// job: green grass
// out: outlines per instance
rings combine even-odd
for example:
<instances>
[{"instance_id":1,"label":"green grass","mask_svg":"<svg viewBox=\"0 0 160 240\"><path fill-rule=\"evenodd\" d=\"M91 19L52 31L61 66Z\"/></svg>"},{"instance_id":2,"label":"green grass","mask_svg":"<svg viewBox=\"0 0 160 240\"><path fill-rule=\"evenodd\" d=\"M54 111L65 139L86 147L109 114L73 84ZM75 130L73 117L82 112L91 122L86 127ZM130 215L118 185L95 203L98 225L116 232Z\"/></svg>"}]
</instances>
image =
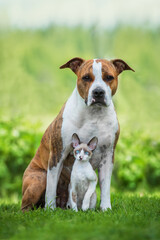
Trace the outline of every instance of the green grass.
<instances>
[{"instance_id":1,"label":"green grass","mask_svg":"<svg viewBox=\"0 0 160 240\"><path fill-rule=\"evenodd\" d=\"M156 240L160 239L160 193L144 195L138 194L116 193L112 193L112 211L101 212L98 205L96 211L90 211L84 212L80 211L76 213L71 210L56 209L54 212L49 210L38 209L34 211L23 213L20 210L20 203L14 204L10 202L6 203L1 200L0 209L0 239L54 239L59 240L64 239L69 240L76 239L87 240L91 239L93 240L108 239L112 240L117 239L129 240L130 239L143 240L152 239Z\"/></svg>"}]
</instances>

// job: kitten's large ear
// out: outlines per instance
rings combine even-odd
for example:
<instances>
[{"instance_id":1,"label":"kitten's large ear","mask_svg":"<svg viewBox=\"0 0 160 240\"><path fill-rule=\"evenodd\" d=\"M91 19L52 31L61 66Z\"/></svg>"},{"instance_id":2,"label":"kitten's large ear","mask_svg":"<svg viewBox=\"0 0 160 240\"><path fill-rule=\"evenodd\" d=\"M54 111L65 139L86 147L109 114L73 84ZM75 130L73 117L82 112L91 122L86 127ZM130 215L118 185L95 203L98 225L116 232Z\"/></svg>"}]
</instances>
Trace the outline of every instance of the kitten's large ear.
<instances>
[{"instance_id":1,"label":"kitten's large ear","mask_svg":"<svg viewBox=\"0 0 160 240\"><path fill-rule=\"evenodd\" d=\"M59 67L61 68L60 69L66 68L70 68L74 73L77 73L78 70L81 65L85 60L81 58L77 58L79 57L75 58L74 58L69 61L63 65Z\"/></svg>"},{"instance_id":2,"label":"kitten's large ear","mask_svg":"<svg viewBox=\"0 0 160 240\"><path fill-rule=\"evenodd\" d=\"M93 137L89 142L88 144L87 144L91 151L95 150L97 146L98 142L98 138L97 137Z\"/></svg>"},{"instance_id":3,"label":"kitten's large ear","mask_svg":"<svg viewBox=\"0 0 160 240\"><path fill-rule=\"evenodd\" d=\"M134 72L135 72L127 63L120 59L113 59L115 60L111 60L111 61L115 67L118 74L119 74L123 71L126 70L130 70Z\"/></svg>"},{"instance_id":4,"label":"kitten's large ear","mask_svg":"<svg viewBox=\"0 0 160 240\"><path fill-rule=\"evenodd\" d=\"M72 136L72 147L75 148L80 144L80 140L77 134L75 132Z\"/></svg>"}]
</instances>

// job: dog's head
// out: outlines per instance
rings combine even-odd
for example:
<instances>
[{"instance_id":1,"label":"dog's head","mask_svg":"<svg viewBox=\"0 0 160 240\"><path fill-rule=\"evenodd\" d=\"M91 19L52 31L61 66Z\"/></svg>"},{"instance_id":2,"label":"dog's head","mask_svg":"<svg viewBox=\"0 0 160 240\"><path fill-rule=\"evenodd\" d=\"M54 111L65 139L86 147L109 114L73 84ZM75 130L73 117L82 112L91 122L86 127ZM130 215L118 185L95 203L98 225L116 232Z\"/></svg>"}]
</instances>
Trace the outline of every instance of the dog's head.
<instances>
[{"instance_id":1,"label":"dog's head","mask_svg":"<svg viewBox=\"0 0 160 240\"><path fill-rule=\"evenodd\" d=\"M108 61L109 60L101 59L89 60L85 60L81 58L74 58L69 61L60 67L61 69L66 68L70 68L77 76L77 88L80 95L84 100L87 106L95 105L108 106L110 105L111 99L111 98L115 93L117 89L118 83L118 76L122 71L126 70L130 70L135 71L130 67L129 67L127 63L120 59L116 59Z\"/></svg>"}]
</instances>

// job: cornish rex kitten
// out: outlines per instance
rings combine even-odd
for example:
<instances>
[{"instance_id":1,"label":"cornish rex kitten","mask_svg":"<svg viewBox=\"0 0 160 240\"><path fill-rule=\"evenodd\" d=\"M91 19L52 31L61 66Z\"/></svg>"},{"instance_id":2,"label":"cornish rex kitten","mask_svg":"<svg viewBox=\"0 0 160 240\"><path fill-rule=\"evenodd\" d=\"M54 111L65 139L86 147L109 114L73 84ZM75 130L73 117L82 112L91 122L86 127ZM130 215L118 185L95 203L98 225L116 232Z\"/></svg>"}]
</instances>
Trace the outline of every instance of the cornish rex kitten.
<instances>
[{"instance_id":1,"label":"cornish rex kitten","mask_svg":"<svg viewBox=\"0 0 160 240\"><path fill-rule=\"evenodd\" d=\"M82 209L84 211L88 209L92 209L95 208L96 204L97 197L96 192L97 176L91 165L89 161L92 155L93 149L94 151L96 147L99 140L95 137L90 140L88 144L82 143L80 143L80 140L77 134L74 133L72 137L72 145L74 149L75 162L74 163L72 170L71 177L71 181L69 187L69 194L68 207L72 208L73 210L78 211L78 209Z\"/></svg>"}]
</instances>

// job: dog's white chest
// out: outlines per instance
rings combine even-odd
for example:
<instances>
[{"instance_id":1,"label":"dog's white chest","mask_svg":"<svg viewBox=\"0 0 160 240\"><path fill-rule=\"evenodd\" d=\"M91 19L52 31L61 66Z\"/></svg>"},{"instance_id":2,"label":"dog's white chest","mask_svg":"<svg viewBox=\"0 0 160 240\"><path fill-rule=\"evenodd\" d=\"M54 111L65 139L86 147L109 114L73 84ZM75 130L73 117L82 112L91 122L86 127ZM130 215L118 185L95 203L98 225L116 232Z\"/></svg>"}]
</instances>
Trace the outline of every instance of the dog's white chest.
<instances>
[{"instance_id":1,"label":"dog's white chest","mask_svg":"<svg viewBox=\"0 0 160 240\"><path fill-rule=\"evenodd\" d=\"M115 134L118 129L118 123L114 107L112 102L109 107L100 107L96 106L92 107L87 107L84 102L84 99L81 98L77 92L76 88L67 102L64 111L63 115L62 132L63 150L68 149L71 142L71 138L73 133L77 133L81 140L81 141L86 143L95 136L98 138L98 145L91 159L91 163L95 170L98 166L104 153L109 147L113 147L115 139Z\"/></svg>"}]
</instances>

